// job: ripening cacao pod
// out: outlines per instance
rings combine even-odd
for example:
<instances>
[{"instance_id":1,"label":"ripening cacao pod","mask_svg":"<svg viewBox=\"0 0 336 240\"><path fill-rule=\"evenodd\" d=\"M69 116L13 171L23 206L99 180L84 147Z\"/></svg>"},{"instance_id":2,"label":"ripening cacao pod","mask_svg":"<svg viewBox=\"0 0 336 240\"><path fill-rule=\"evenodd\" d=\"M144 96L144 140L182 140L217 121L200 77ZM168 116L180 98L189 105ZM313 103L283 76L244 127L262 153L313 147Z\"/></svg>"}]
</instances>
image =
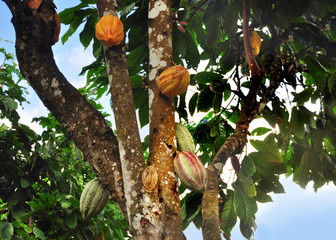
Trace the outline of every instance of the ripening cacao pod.
<instances>
[{"instance_id":1,"label":"ripening cacao pod","mask_svg":"<svg viewBox=\"0 0 336 240\"><path fill-rule=\"evenodd\" d=\"M190 82L190 75L188 71L185 67L177 65L164 70L159 76L157 84L159 89L162 94L168 97L174 97L183 93L186 91Z\"/></svg>"},{"instance_id":2,"label":"ripening cacao pod","mask_svg":"<svg viewBox=\"0 0 336 240\"><path fill-rule=\"evenodd\" d=\"M184 125L180 123L176 123L175 125L176 127L177 145L177 146L178 151L188 151L194 153L195 153L196 149L193 138L188 129Z\"/></svg>"},{"instance_id":3,"label":"ripening cacao pod","mask_svg":"<svg viewBox=\"0 0 336 240\"><path fill-rule=\"evenodd\" d=\"M186 151L181 151L183 152L178 152L174 160L174 168L182 183L188 188L195 191L202 192L204 191L207 179L207 173L205 168L201 160L193 153Z\"/></svg>"},{"instance_id":4,"label":"ripening cacao pod","mask_svg":"<svg viewBox=\"0 0 336 240\"><path fill-rule=\"evenodd\" d=\"M99 179L93 179L85 186L81 195L80 200L80 211L84 220L89 219L95 216L96 216L103 210L107 203L109 197L109 193L102 187L101 180Z\"/></svg>"},{"instance_id":5,"label":"ripening cacao pod","mask_svg":"<svg viewBox=\"0 0 336 240\"><path fill-rule=\"evenodd\" d=\"M26 0L27 4L30 9L38 9L42 2L42 0Z\"/></svg>"},{"instance_id":6,"label":"ripening cacao pod","mask_svg":"<svg viewBox=\"0 0 336 240\"><path fill-rule=\"evenodd\" d=\"M56 11L55 14L56 27L54 31L53 42L54 43L58 42L59 38L60 30L60 20L58 15Z\"/></svg>"},{"instance_id":7,"label":"ripening cacao pod","mask_svg":"<svg viewBox=\"0 0 336 240\"><path fill-rule=\"evenodd\" d=\"M95 35L98 40L104 45L109 47L118 45L123 41L124 37L124 33L123 24L119 18L115 16L110 15L106 15L101 18L96 25L95 30Z\"/></svg>"}]
</instances>

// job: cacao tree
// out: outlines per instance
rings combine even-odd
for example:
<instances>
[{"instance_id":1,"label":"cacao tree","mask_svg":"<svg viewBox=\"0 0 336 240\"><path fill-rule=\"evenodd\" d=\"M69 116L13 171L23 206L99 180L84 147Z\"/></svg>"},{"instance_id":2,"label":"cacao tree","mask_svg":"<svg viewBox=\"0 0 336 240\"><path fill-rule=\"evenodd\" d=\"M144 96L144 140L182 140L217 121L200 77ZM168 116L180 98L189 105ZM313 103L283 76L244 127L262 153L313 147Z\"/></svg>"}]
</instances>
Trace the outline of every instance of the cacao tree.
<instances>
[{"instance_id":1,"label":"cacao tree","mask_svg":"<svg viewBox=\"0 0 336 240\"><path fill-rule=\"evenodd\" d=\"M292 175L295 182L304 187L313 180L315 190L336 179L336 120L336 1L280 1L248 0L214 1L143 0L133 1L81 0L79 4L58 13L53 0L3 0L13 15L12 22L16 32L16 53L21 74L29 83L52 114L49 118L39 121L51 121L64 133L62 141L81 151L83 160L90 164L91 170L85 170L85 177L76 183L76 192L69 194L69 198L77 197L83 183L98 177L118 209L112 210L124 216L118 222L127 221L132 239L186 239L182 231L192 222L202 230L203 239L229 239L232 228L239 222L241 234L250 240L256 227L255 220L257 204L271 201L270 193L283 193L284 189L279 180L281 174ZM70 27L60 39L64 44L81 25L80 42L86 49L91 43L95 61L81 70L87 77L86 88L77 90L58 69L53 56L52 46L57 41L59 30L58 18L63 25ZM197 155L206 167L206 183L203 192L189 191L179 181L174 168L174 159L177 154L175 121L184 124L193 137ZM15 155L24 162L30 159L48 160L48 154L37 154L35 158L30 157L40 142L30 130L18 124L12 100L3 103L5 117L16 123L13 130L0 133L28 137L28 144L6 143L18 147L25 156ZM191 71L188 92L165 95L158 82L161 73L175 65L183 66ZM106 47L96 37L95 26L99 20L108 15L117 16L123 24L124 39ZM85 93L90 92L98 98L109 90L116 124L112 128L94 102ZM236 174L234 182L224 182L221 176L229 159ZM32 197L47 202L55 196L62 197L67 189L57 192L47 192ZM250 123L257 119L265 119L270 127L250 128ZM66 239L66 232L62 228L53 230L48 237ZM149 134L142 143L137 121L141 128L149 124ZM128 228L121 227L109 236L126 237ZM36 177L37 184L47 184L52 173L48 171L48 179ZM247 154L245 147L249 141L256 151ZM66 205L65 217L75 219ZM39 172L44 166L35 167L37 176L45 176ZM199 113L205 113L202 120L192 118ZM251 136L264 136L264 140L251 140ZM310 109L308 103L317 104L318 110ZM24 229L26 218L16 224ZM17 95L7 98L25 101ZM71 161L79 160L68 152ZM165 79L177 81L168 74ZM37 188L29 188L31 196ZM29 203L36 210L39 204ZM21 168L32 163L28 162L16 168ZM45 191L57 191L55 186ZM99 232L97 239L105 237ZM54 139L44 138L46 143ZM42 233L34 234L42 239ZM7 159L16 154L10 153Z\"/></svg>"}]
</instances>

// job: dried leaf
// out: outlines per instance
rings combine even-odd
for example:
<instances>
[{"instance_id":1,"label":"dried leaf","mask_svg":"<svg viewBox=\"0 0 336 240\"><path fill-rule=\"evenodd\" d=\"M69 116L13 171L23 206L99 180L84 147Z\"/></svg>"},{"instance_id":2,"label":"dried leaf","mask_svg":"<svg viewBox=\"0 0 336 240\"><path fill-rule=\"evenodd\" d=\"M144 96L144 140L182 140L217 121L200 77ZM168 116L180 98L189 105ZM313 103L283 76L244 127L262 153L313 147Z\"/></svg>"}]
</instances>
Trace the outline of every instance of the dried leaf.
<instances>
[{"instance_id":1,"label":"dried leaf","mask_svg":"<svg viewBox=\"0 0 336 240\"><path fill-rule=\"evenodd\" d=\"M257 32L255 31L253 31L251 36L250 38L251 46L253 50L253 54L254 56L258 55L258 54L260 50L261 44L261 39Z\"/></svg>"}]
</instances>

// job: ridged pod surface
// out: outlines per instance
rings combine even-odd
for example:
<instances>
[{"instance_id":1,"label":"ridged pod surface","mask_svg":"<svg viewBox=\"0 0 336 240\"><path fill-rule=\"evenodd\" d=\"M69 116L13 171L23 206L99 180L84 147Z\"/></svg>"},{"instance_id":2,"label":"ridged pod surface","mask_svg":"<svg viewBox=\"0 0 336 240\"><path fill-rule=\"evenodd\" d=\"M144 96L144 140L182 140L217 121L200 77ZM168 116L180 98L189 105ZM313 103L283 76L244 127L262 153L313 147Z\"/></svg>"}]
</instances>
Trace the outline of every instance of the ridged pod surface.
<instances>
[{"instance_id":1,"label":"ridged pod surface","mask_svg":"<svg viewBox=\"0 0 336 240\"><path fill-rule=\"evenodd\" d=\"M188 71L185 67L177 65L176 65L165 70L161 73L157 82L158 86L159 89L162 94L168 97L174 97L183 93L186 91L190 82L190 75Z\"/></svg>"},{"instance_id":2,"label":"ridged pod surface","mask_svg":"<svg viewBox=\"0 0 336 240\"><path fill-rule=\"evenodd\" d=\"M186 151L181 151L183 152L178 152L174 160L174 168L181 181L185 186L191 190L199 192L203 192L204 191L207 179L207 173L205 168L201 160L193 153Z\"/></svg>"},{"instance_id":3,"label":"ridged pod surface","mask_svg":"<svg viewBox=\"0 0 336 240\"><path fill-rule=\"evenodd\" d=\"M119 18L115 16L110 15L106 15L101 18L96 25L95 30L95 35L98 40L104 45L109 47L118 45L123 41L124 37L124 33L123 24Z\"/></svg>"},{"instance_id":4,"label":"ridged pod surface","mask_svg":"<svg viewBox=\"0 0 336 240\"><path fill-rule=\"evenodd\" d=\"M98 215L104 208L106 205L109 197L109 193L102 187L101 180L99 179L93 179L85 186L81 195L80 200L80 211L84 220L86 220Z\"/></svg>"},{"instance_id":5,"label":"ridged pod surface","mask_svg":"<svg viewBox=\"0 0 336 240\"><path fill-rule=\"evenodd\" d=\"M176 127L177 145L178 152L179 151L188 151L194 153L195 153L196 149L193 138L187 127L180 123L176 123L175 125Z\"/></svg>"}]
</instances>

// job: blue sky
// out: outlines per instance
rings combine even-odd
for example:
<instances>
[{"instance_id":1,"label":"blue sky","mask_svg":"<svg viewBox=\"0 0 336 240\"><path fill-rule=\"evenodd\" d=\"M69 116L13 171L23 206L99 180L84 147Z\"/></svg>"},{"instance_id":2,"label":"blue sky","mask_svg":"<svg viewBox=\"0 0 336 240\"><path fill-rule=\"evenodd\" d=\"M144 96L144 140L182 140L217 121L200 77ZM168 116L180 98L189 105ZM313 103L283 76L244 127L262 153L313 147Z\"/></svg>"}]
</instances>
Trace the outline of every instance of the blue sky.
<instances>
[{"instance_id":1,"label":"blue sky","mask_svg":"<svg viewBox=\"0 0 336 240\"><path fill-rule=\"evenodd\" d=\"M259 204L259 209L256 217L257 229L254 236L255 240L314 240L318 239L329 240L336 240L336 187L332 184L319 189L316 194L312 188L312 184L309 184L306 189L302 189L292 181L291 177L287 179L282 177L281 182L284 186L286 194L272 194L273 202L264 204ZM53 47L55 59L60 69L70 82L77 87L82 87L85 83L85 77L78 75L82 67L92 62L93 60L90 46L85 52L79 41L78 33L75 33L64 46L59 42ZM30 123L32 118L47 114L47 111L30 87L27 86L30 94L27 97L31 104L24 104L24 109L20 110L21 118L21 122L29 125L37 131L42 131L41 127L35 123ZM0 3L0 38L14 42L11 43L0 41L0 47L4 47L8 52L15 53L14 43L15 41L15 34L14 29L10 21L11 15L7 7L2 0ZM202 233L191 225L185 232L188 239L197 240L202 240ZM80 1L70 1L54 0L59 12L65 8L75 6ZM244 240L237 226L232 233L231 240ZM100 100L106 112L111 113L108 96ZM61 35L65 32L66 26L62 25ZM142 131L142 135L146 134L146 129ZM0 64L2 64L3 59L0 59Z\"/></svg>"}]
</instances>

